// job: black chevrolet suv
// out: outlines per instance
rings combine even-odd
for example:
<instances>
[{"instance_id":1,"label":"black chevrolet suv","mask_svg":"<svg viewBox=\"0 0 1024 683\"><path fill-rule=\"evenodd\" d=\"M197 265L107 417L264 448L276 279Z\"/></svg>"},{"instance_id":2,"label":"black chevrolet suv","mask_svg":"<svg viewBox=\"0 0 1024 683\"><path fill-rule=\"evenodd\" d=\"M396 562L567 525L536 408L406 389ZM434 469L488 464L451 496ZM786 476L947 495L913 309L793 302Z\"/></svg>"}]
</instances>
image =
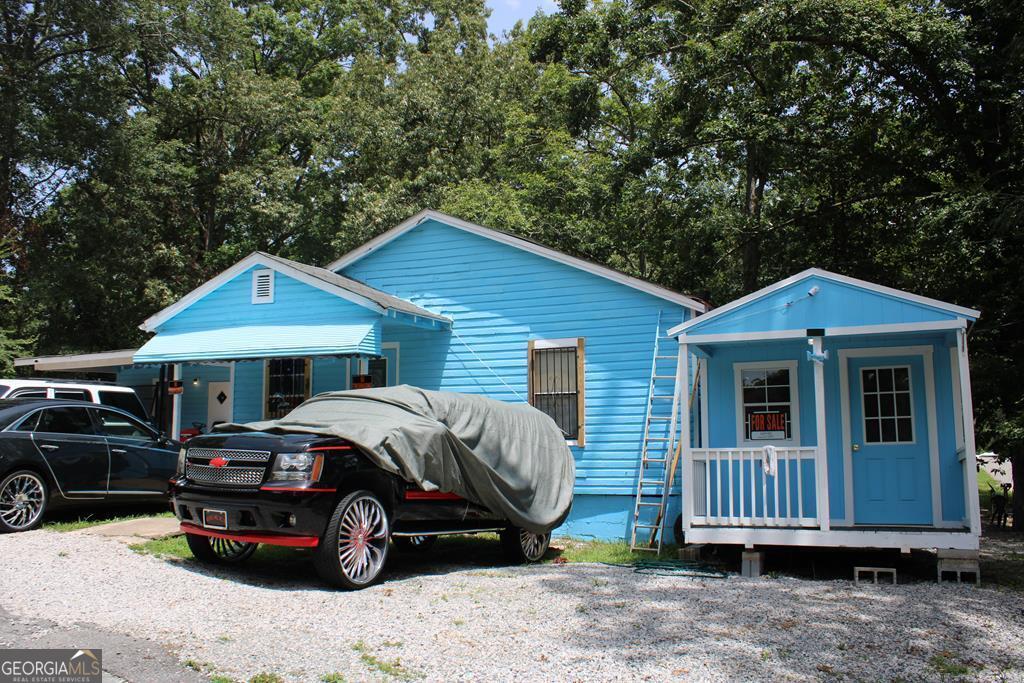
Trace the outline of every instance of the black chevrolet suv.
<instances>
[{"instance_id":1,"label":"black chevrolet suv","mask_svg":"<svg viewBox=\"0 0 1024 683\"><path fill-rule=\"evenodd\" d=\"M259 543L313 549L316 571L331 584L352 589L368 586L381 576L389 554L389 540L402 550L427 550L439 535L497 531L510 561L535 562L546 553L551 534L538 534L514 527L495 513L450 493L423 491L375 465L358 447L342 439L310 435L243 432L196 436L180 451L176 476L170 481L171 504L195 558L212 563L239 563L252 555Z\"/></svg>"}]
</instances>

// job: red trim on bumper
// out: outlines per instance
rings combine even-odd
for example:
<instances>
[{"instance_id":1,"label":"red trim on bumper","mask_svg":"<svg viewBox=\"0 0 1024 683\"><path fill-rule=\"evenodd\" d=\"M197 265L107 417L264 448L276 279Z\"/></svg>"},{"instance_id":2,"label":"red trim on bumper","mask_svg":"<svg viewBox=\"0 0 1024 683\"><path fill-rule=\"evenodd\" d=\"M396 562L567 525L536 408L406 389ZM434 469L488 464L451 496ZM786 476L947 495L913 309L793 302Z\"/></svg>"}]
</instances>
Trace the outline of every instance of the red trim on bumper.
<instances>
[{"instance_id":1,"label":"red trim on bumper","mask_svg":"<svg viewBox=\"0 0 1024 683\"><path fill-rule=\"evenodd\" d=\"M348 451L352 450L352 446L327 446L323 447L316 447L308 448L306 452L333 451Z\"/></svg>"},{"instance_id":2,"label":"red trim on bumper","mask_svg":"<svg viewBox=\"0 0 1024 683\"><path fill-rule=\"evenodd\" d=\"M286 487L266 486L262 486L260 490L262 491L277 492L309 492L313 493L330 492L336 492L336 488L299 487Z\"/></svg>"},{"instance_id":3,"label":"red trim on bumper","mask_svg":"<svg viewBox=\"0 0 1024 683\"><path fill-rule=\"evenodd\" d=\"M407 500L464 500L461 497L453 493L437 491L424 491L411 489L404 492L404 498Z\"/></svg>"},{"instance_id":4,"label":"red trim on bumper","mask_svg":"<svg viewBox=\"0 0 1024 683\"><path fill-rule=\"evenodd\" d=\"M279 534L255 533L243 533L225 532L207 529L193 524L182 522L179 529L185 533L225 539L246 543L260 543L264 544L291 547L318 547L320 538L313 536L290 536Z\"/></svg>"}]
</instances>

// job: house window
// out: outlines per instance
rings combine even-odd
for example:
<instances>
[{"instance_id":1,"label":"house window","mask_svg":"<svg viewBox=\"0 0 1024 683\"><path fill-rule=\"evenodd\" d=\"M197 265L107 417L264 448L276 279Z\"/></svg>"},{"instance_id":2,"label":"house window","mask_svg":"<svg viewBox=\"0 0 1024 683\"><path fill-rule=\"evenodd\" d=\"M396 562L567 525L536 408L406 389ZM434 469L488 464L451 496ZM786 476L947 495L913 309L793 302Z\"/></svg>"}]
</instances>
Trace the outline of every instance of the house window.
<instances>
[{"instance_id":1,"label":"house window","mask_svg":"<svg viewBox=\"0 0 1024 683\"><path fill-rule=\"evenodd\" d=\"M909 367L884 367L861 369L864 421L864 438L866 443L880 444L891 443L909 443L914 441L910 377Z\"/></svg>"},{"instance_id":2,"label":"house window","mask_svg":"<svg viewBox=\"0 0 1024 683\"><path fill-rule=\"evenodd\" d=\"M254 270L252 274L252 304L262 304L273 303L274 299L274 271L269 269L263 269L259 270Z\"/></svg>"},{"instance_id":3,"label":"house window","mask_svg":"<svg viewBox=\"0 0 1024 683\"><path fill-rule=\"evenodd\" d=\"M310 396L310 360L302 358L267 359L265 367L265 386L264 415L265 419L276 419L284 416Z\"/></svg>"},{"instance_id":4,"label":"house window","mask_svg":"<svg viewBox=\"0 0 1024 683\"><path fill-rule=\"evenodd\" d=\"M529 403L551 417L562 431L566 438L580 446L584 446L584 340L580 338L553 340L533 340L528 343Z\"/></svg>"},{"instance_id":5,"label":"house window","mask_svg":"<svg viewBox=\"0 0 1024 683\"><path fill-rule=\"evenodd\" d=\"M742 444L787 444L795 442L799 431L796 362L787 362L773 363L750 363L736 364L736 370L739 426L738 441Z\"/></svg>"}]
</instances>

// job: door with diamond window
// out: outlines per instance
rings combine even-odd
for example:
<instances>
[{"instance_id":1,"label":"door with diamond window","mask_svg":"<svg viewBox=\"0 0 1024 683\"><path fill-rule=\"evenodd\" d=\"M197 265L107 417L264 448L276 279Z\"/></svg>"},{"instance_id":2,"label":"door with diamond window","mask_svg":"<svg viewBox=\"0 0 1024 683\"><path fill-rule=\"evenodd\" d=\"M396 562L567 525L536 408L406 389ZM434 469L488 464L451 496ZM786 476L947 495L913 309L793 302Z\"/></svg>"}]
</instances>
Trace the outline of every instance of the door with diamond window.
<instances>
[{"instance_id":1,"label":"door with diamond window","mask_svg":"<svg viewBox=\"0 0 1024 683\"><path fill-rule=\"evenodd\" d=\"M212 381L208 383L208 412L207 427L210 428L214 425L220 422L231 422L233 401L231 399L231 381Z\"/></svg>"}]
</instances>

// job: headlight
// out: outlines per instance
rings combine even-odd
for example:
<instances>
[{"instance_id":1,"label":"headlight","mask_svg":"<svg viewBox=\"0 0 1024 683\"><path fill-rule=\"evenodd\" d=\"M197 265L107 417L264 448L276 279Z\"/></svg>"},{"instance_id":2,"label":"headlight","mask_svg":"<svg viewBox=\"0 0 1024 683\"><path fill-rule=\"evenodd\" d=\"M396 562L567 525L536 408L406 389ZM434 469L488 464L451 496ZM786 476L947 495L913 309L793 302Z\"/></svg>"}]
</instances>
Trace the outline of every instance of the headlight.
<instances>
[{"instance_id":1,"label":"headlight","mask_svg":"<svg viewBox=\"0 0 1024 683\"><path fill-rule=\"evenodd\" d=\"M274 466L270 476L270 481L318 481L322 466L322 455L310 453L279 453L276 458Z\"/></svg>"},{"instance_id":2,"label":"headlight","mask_svg":"<svg viewBox=\"0 0 1024 683\"><path fill-rule=\"evenodd\" d=\"M185 468L186 454L187 449L183 446L179 451L178 457L177 461L176 472L178 476L183 476L185 472Z\"/></svg>"}]
</instances>

